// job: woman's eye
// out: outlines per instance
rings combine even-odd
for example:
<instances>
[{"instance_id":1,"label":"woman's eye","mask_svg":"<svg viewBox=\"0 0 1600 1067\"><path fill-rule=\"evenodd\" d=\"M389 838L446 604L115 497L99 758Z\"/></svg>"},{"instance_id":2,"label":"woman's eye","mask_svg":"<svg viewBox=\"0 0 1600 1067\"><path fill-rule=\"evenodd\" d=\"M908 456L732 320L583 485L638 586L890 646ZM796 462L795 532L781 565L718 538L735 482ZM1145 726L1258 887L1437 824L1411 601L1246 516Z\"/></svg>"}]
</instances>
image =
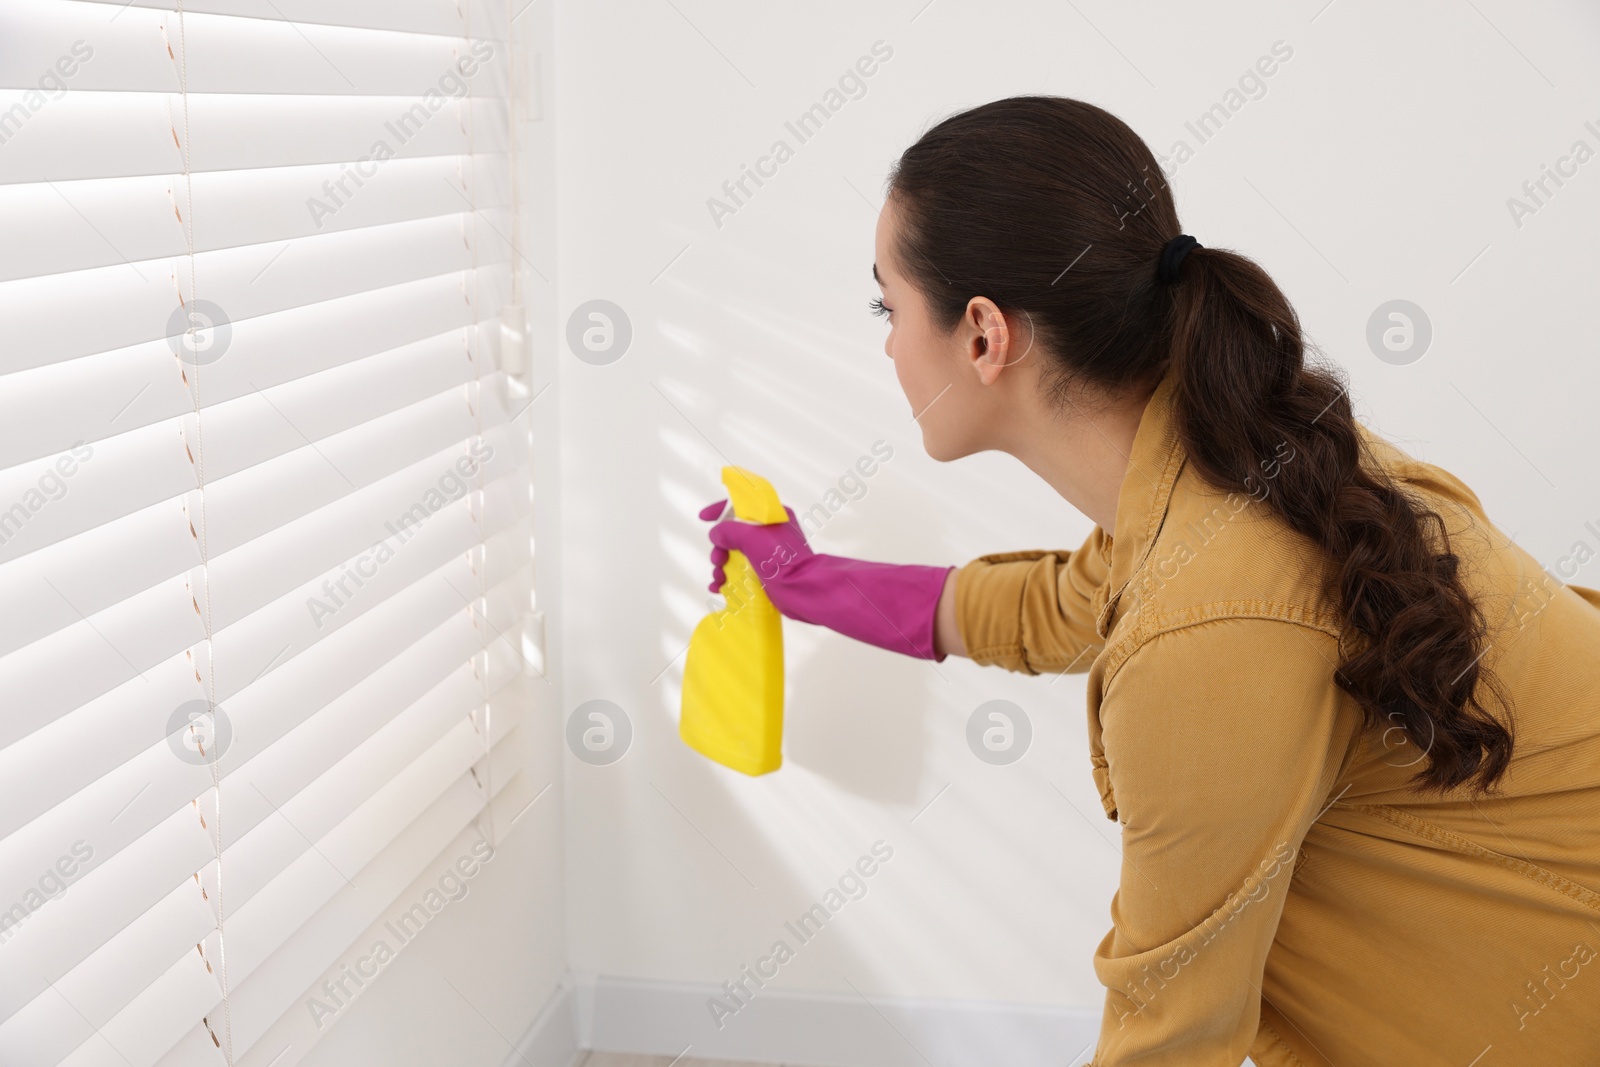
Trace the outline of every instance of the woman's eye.
<instances>
[{"instance_id":1,"label":"woman's eye","mask_svg":"<svg viewBox=\"0 0 1600 1067\"><path fill-rule=\"evenodd\" d=\"M881 299L875 299L869 302L869 308L872 314L879 316L884 316L890 314L892 310L884 305Z\"/></svg>"}]
</instances>

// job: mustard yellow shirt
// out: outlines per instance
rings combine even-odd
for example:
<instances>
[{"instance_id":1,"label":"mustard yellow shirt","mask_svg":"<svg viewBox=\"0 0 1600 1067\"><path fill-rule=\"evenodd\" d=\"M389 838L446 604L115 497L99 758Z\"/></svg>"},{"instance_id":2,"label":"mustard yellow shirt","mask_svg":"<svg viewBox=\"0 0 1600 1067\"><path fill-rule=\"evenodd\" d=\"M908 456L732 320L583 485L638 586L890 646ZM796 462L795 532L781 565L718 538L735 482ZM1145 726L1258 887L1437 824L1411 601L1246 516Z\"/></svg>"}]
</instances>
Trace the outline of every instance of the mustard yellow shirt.
<instances>
[{"instance_id":1,"label":"mustard yellow shirt","mask_svg":"<svg viewBox=\"0 0 1600 1067\"><path fill-rule=\"evenodd\" d=\"M957 572L957 623L972 660L1026 673L1087 671L1090 766L1108 817L1120 823L1123 863L1108 930L1092 960L1107 995L1093 1067L1237 1067L1248 1053L1259 1067L1600 1066L1600 591L1558 582L1487 519L1479 499L1455 476L1360 428L1379 459L1444 517L1467 584L1490 621L1492 642L1482 661L1501 678L1512 705L1517 747L1496 797L1419 793L1408 784L1423 755L1398 729L1364 729L1360 706L1333 683L1342 618L1320 589L1326 562L1317 546L1276 517L1262 500L1293 449L1265 458L1259 493L1221 493L1199 480L1174 432L1170 374L1152 396L1138 428L1111 535L1097 526L1078 550L1006 552L976 558Z\"/></svg>"}]
</instances>

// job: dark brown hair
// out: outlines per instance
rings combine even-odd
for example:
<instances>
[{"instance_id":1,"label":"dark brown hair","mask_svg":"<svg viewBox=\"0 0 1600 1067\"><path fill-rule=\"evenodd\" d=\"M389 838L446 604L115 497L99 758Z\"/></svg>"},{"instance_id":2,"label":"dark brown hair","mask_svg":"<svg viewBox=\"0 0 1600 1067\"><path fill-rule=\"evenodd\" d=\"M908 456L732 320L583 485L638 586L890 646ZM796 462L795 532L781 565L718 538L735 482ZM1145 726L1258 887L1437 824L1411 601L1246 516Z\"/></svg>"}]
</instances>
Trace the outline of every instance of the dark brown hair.
<instances>
[{"instance_id":1,"label":"dark brown hair","mask_svg":"<svg viewBox=\"0 0 1600 1067\"><path fill-rule=\"evenodd\" d=\"M1294 460L1279 466L1266 502L1287 524L1320 545L1330 562L1327 593L1340 606L1344 627L1335 679L1364 708L1368 728L1399 729L1428 759L1413 783L1442 791L1477 778L1484 792L1505 772L1512 754L1513 733L1477 701L1479 687L1499 693L1498 681L1479 663L1488 643L1482 611L1467 594L1441 517L1384 471L1361 438L1343 377L1333 366L1309 362L1297 314L1258 264L1231 250L1195 247L1182 261L1175 285L1157 281L1162 248L1181 231L1166 176L1145 143L1122 121L1094 105L1060 97L1024 96L1000 100L948 117L927 131L893 166L887 185L898 214L896 254L942 330L952 331L974 296L988 297L1009 316L1025 311L1049 362L1046 385L1058 406L1072 396L1116 397L1175 373L1175 425L1189 461L1205 481L1224 490L1256 491L1258 464L1288 443Z\"/></svg>"}]
</instances>

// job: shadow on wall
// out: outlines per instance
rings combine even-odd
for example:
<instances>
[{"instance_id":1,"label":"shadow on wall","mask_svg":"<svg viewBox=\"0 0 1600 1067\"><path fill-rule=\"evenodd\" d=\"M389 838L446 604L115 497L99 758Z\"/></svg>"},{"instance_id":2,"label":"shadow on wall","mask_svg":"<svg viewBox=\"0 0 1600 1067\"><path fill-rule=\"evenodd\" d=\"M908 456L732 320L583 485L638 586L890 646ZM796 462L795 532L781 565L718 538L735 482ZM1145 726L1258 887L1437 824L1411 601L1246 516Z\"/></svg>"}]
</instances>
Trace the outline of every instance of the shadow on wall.
<instances>
[{"instance_id":1,"label":"shadow on wall","mask_svg":"<svg viewBox=\"0 0 1600 1067\"><path fill-rule=\"evenodd\" d=\"M887 662L894 654L830 636L814 656L795 664L788 681L784 759L812 771L850 793L880 803L913 808L927 799L925 758L929 743L930 720L939 713L928 690L933 664L906 659L905 664Z\"/></svg>"},{"instance_id":2,"label":"shadow on wall","mask_svg":"<svg viewBox=\"0 0 1600 1067\"><path fill-rule=\"evenodd\" d=\"M866 645L801 623L788 622L788 634L806 636L804 642L790 639L790 645L816 649L812 655L797 659L789 674L788 700L793 712L786 724L786 756L858 797L915 810L928 800L929 783L934 776L928 765L934 730L948 728L952 701L961 702L969 686L954 684L953 675L968 669L952 658L943 664L915 659ZM891 482L869 490L883 497L874 501L872 542L884 546L928 537L925 531L937 531L941 520L932 498ZM822 535L838 544L822 545L820 538L812 538L817 550L891 562L910 562L889 549L878 550L843 539L838 519ZM918 437L902 435L895 443L896 453L922 448Z\"/></svg>"}]
</instances>

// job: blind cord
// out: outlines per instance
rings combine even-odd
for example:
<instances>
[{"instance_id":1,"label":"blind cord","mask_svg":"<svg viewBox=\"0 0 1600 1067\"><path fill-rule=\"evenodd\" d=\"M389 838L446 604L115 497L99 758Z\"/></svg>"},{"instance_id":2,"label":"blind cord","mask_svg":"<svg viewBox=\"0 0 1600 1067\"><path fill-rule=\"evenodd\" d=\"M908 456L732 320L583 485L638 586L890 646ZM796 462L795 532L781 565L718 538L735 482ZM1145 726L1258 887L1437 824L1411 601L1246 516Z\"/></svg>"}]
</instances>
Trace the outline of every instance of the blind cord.
<instances>
[{"instance_id":1,"label":"blind cord","mask_svg":"<svg viewBox=\"0 0 1600 1067\"><path fill-rule=\"evenodd\" d=\"M205 630L207 703L213 727L217 716L213 625L210 586L200 369L201 359L190 360L185 375L193 373L191 392L196 428L196 447L194 454L201 518L198 540L205 602L202 617ZM182 160L186 204L183 222L190 277L189 311L186 317L188 351L197 351L194 341L197 289L196 255L194 237L189 102L187 90L187 48L184 0L176 0L180 39L179 84L183 115ZM219 972L225 1027L223 1049L227 1065L233 1065L230 993L228 984L224 924L222 814L219 764L220 747L216 742L217 731L213 728L210 737L212 748L209 766L214 798L214 812L211 830L216 867L216 919L218 938Z\"/></svg>"}]
</instances>

